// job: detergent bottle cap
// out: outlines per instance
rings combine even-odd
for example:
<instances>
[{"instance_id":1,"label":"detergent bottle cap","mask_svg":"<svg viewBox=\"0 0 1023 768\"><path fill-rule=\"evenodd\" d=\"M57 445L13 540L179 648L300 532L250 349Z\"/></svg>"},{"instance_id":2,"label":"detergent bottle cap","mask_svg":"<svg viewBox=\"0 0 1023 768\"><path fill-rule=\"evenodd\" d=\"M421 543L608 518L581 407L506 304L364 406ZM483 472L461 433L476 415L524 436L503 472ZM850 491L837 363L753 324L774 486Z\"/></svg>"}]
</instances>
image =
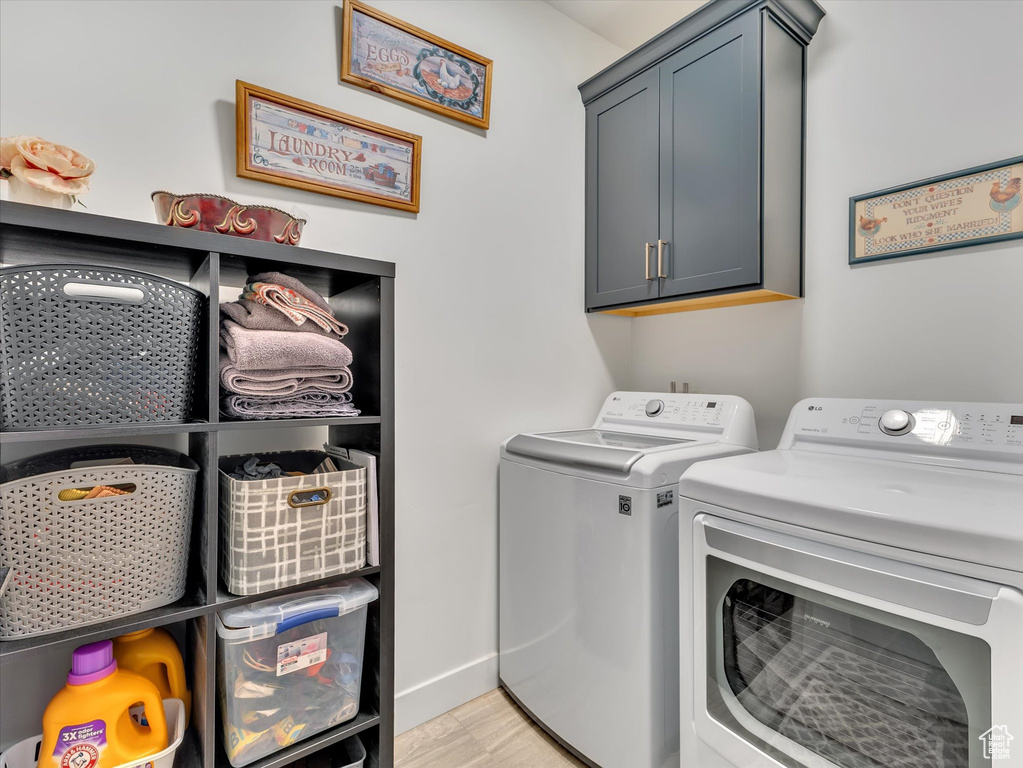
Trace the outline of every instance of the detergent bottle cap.
<instances>
[{"instance_id":1,"label":"detergent bottle cap","mask_svg":"<svg viewBox=\"0 0 1023 768\"><path fill-rule=\"evenodd\" d=\"M101 680L115 673L118 665L114 659L112 643L109 639L94 643L84 645L74 650L72 657L72 666L67 678L68 685L83 685Z\"/></svg>"}]
</instances>

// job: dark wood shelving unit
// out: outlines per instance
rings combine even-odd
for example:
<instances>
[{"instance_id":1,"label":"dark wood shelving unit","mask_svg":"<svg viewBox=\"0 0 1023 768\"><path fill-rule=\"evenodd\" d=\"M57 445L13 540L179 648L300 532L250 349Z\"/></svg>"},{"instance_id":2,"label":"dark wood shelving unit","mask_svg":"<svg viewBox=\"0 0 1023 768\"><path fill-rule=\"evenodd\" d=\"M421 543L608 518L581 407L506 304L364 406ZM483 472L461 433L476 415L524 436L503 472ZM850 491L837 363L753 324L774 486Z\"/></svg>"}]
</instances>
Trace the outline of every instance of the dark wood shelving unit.
<instances>
[{"instance_id":1,"label":"dark wood shelving unit","mask_svg":"<svg viewBox=\"0 0 1023 768\"><path fill-rule=\"evenodd\" d=\"M192 720L176 761L176 768L229 768L222 742L217 688L215 615L219 610L363 576L379 589L379 598L369 605L360 710L353 720L303 740L250 765L254 768L280 768L296 760L335 747L358 733L368 753L366 768L390 768L393 763L394 507L394 265L387 262L127 220L6 202L0 205L0 266L26 266L63 263L138 270L187 284L207 296L197 392L190 421L178 423L136 423L66 426L35 430L0 431L0 446L21 456L61 449L63 443L100 444L111 441L164 445L172 440L202 468L195 501L188 590L182 599L168 606L44 635L0 642L0 749L41 732L42 709L57 689L25 682L64 674L74 647L147 627L163 626L175 633L184 650L194 698ZM223 454L221 436L242 434L260 444L254 451L271 451L275 430L315 429L326 430L330 443L378 451L380 566L364 567L356 572L251 596L229 595L219 576L218 458ZM325 296L350 330L344 341L353 350L353 402L364 414L357 417L240 421L224 420L219 413L218 346L218 306L221 286L239 288L247 274L277 270L294 276ZM10 690L18 690L18 708L10 706ZM310 437L308 448L318 447L317 439Z\"/></svg>"}]
</instances>

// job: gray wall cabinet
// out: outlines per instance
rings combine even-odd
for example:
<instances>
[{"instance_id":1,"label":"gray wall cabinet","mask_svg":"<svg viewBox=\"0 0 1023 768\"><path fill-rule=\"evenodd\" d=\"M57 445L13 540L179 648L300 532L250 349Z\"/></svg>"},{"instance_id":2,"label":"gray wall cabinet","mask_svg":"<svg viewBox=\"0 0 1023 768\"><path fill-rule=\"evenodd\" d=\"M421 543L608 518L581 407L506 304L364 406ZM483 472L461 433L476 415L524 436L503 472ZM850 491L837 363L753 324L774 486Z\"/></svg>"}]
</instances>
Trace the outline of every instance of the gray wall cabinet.
<instances>
[{"instance_id":1,"label":"gray wall cabinet","mask_svg":"<svg viewBox=\"0 0 1023 768\"><path fill-rule=\"evenodd\" d=\"M813 0L715 0L579 86L586 109L586 310L636 316L801 297L802 293L803 169L805 82L805 49L825 11Z\"/></svg>"},{"instance_id":2,"label":"gray wall cabinet","mask_svg":"<svg viewBox=\"0 0 1023 768\"><path fill-rule=\"evenodd\" d=\"M658 298L658 284L651 262L658 229L658 123L659 103L657 71L651 70L632 79L593 102L586 112L587 179L592 180L586 190L587 304L605 306Z\"/></svg>"}]
</instances>

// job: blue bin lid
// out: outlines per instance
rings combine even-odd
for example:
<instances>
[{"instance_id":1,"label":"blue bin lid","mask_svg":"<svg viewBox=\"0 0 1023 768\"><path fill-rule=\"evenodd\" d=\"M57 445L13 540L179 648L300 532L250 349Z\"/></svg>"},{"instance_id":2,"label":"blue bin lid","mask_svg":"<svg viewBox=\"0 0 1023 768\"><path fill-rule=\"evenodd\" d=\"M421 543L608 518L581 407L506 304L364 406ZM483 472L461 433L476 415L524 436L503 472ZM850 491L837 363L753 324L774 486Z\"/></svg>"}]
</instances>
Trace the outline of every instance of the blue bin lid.
<instances>
[{"instance_id":1,"label":"blue bin lid","mask_svg":"<svg viewBox=\"0 0 1023 768\"><path fill-rule=\"evenodd\" d=\"M219 636L231 642L242 642L269 637L296 626L319 619L338 617L364 606L378 598L378 589L364 578L355 577L340 584L263 600L247 605L226 609L218 614L217 631Z\"/></svg>"}]
</instances>

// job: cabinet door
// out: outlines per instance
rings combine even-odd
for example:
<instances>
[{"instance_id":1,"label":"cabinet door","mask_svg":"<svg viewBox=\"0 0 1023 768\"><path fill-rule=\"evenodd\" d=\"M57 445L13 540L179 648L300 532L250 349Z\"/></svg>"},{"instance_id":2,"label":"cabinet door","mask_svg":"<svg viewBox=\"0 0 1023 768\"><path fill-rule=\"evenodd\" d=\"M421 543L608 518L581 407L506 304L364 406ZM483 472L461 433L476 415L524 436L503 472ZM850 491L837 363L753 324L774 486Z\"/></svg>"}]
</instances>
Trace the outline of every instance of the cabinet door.
<instances>
[{"instance_id":1,"label":"cabinet door","mask_svg":"<svg viewBox=\"0 0 1023 768\"><path fill-rule=\"evenodd\" d=\"M588 309L656 298L658 294L655 257L651 248L649 270L646 265L645 243L655 243L658 229L658 78L656 70L650 70L630 80L591 103L586 110L586 305Z\"/></svg>"},{"instance_id":2,"label":"cabinet door","mask_svg":"<svg viewBox=\"0 0 1023 768\"><path fill-rule=\"evenodd\" d=\"M759 150L760 136L758 66L758 13L747 13L682 49L659 66L661 110L660 237L666 242L660 296L674 296L758 284L762 276L759 240Z\"/></svg>"}]
</instances>

